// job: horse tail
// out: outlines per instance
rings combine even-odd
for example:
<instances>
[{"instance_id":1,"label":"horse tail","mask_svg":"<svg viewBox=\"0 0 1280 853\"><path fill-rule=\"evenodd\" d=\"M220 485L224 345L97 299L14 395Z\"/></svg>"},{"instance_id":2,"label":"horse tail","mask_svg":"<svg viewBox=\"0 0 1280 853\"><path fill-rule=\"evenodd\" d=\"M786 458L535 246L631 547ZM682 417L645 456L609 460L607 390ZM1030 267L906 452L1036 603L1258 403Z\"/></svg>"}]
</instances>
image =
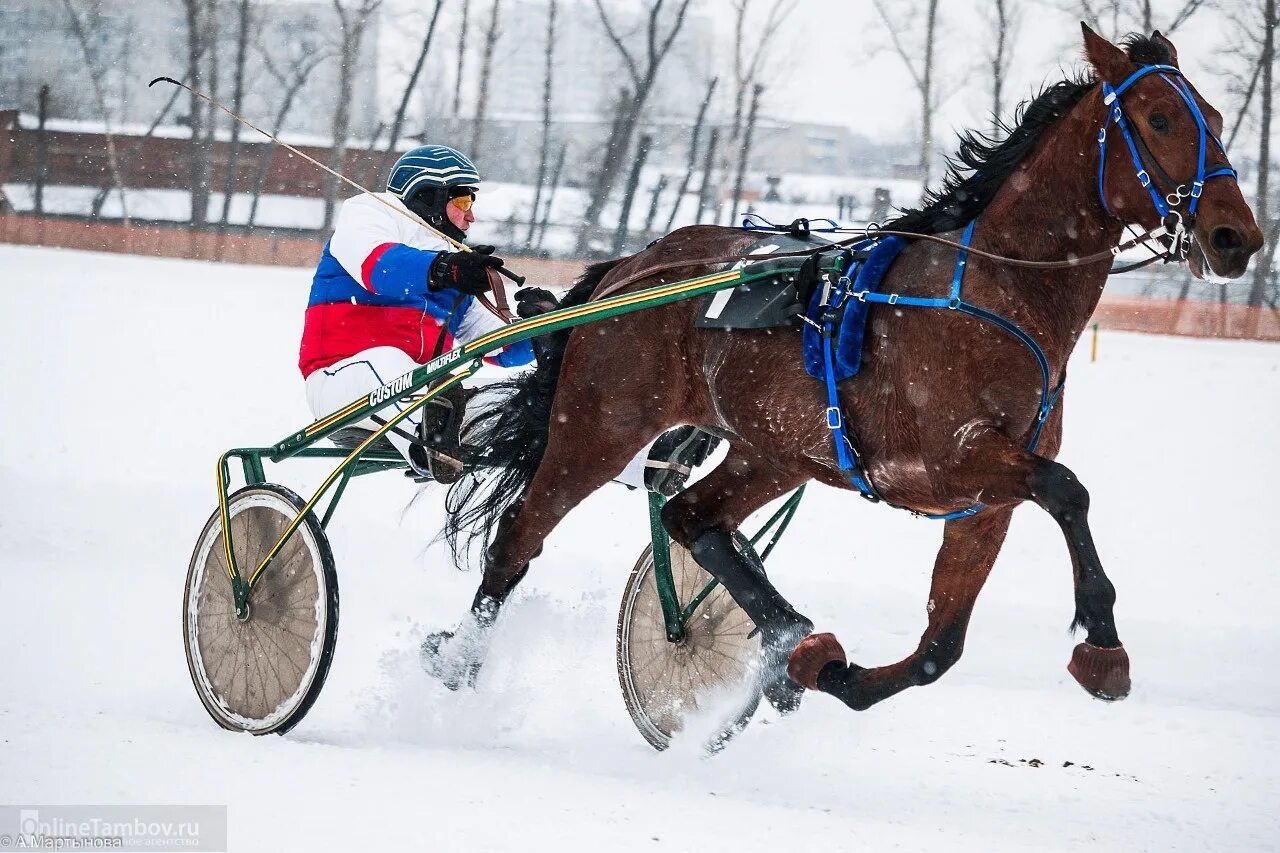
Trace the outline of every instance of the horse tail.
<instances>
[{"instance_id":1,"label":"horse tail","mask_svg":"<svg viewBox=\"0 0 1280 853\"><path fill-rule=\"evenodd\" d=\"M466 558L474 542L490 543L502 519L517 503L530 484L542 460L547 445L552 403L558 382L560 367L572 329L551 333L539 342L539 358L535 369L484 387L478 397L480 412L462 428L461 442L483 452L481 467L466 474L449 488L446 499L446 519L443 534L459 569L466 565ZM559 303L561 309L585 303L608 272L623 260L617 259L591 264Z\"/></svg>"}]
</instances>

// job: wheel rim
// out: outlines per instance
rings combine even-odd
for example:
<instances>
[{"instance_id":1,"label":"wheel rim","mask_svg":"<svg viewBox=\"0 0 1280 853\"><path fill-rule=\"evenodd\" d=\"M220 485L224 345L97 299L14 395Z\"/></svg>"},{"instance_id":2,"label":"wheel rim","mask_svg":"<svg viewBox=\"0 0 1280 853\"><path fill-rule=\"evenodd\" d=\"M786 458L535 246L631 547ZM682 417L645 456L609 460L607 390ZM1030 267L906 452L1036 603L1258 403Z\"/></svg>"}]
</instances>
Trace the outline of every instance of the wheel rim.
<instances>
[{"instance_id":1,"label":"wheel rim","mask_svg":"<svg viewBox=\"0 0 1280 853\"><path fill-rule=\"evenodd\" d=\"M194 554L186 608L187 650L195 685L209 711L226 727L263 734L284 725L304 702L319 670L327 627L327 589L322 555L308 524L302 524L254 587L247 620L236 616L223 547L221 518L215 513ZM236 496L228 510L237 565L241 572L251 573L299 511L289 501L271 492L261 491Z\"/></svg>"},{"instance_id":2,"label":"wheel rim","mask_svg":"<svg viewBox=\"0 0 1280 853\"><path fill-rule=\"evenodd\" d=\"M635 722L650 743L662 749L682 730L687 716L712 707L718 711L726 708L724 732L712 739L711 747L741 726L754 710L759 698L755 672L761 645L751 620L721 585L711 591L691 616L680 644L668 641L653 570L652 552L648 550L642 559L639 579L629 587L619 639L620 660L624 691ZM673 580L681 603L687 605L711 579L687 550L673 542L670 549Z\"/></svg>"}]
</instances>

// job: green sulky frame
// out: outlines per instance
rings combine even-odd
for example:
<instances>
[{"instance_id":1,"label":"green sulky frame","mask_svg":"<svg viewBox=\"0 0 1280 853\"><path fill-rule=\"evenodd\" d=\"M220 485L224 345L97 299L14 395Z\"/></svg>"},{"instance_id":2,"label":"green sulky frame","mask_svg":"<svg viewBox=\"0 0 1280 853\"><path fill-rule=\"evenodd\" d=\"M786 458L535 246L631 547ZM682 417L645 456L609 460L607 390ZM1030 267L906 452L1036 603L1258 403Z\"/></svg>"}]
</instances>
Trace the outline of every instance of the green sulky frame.
<instances>
[{"instance_id":1,"label":"green sulky frame","mask_svg":"<svg viewBox=\"0 0 1280 853\"><path fill-rule=\"evenodd\" d=\"M483 357L503 347L550 333L778 276L776 268L751 271L741 265L732 269L621 294L523 319L455 348L268 447L235 447L219 456L216 473L223 548L237 616L247 620L252 590L294 533L332 488L334 492L321 518L321 527L327 527L351 478L376 472L407 467L398 453L376 447L381 438L439 394L474 374L481 366ZM292 458L320 458L340 460L256 567L245 573L235 560L229 524L230 462L239 461L247 485L265 484L264 459L276 463ZM650 514L655 574L669 639L679 640L692 613L717 584L713 579L694 599L683 605L678 601L670 569L670 543L658 517L665 499L650 493ZM315 446L335 432L402 402L403 406L353 449ZM795 491L759 532L746 543L750 548L776 527L760 558L768 556L793 516L803 493L803 487Z\"/></svg>"}]
</instances>

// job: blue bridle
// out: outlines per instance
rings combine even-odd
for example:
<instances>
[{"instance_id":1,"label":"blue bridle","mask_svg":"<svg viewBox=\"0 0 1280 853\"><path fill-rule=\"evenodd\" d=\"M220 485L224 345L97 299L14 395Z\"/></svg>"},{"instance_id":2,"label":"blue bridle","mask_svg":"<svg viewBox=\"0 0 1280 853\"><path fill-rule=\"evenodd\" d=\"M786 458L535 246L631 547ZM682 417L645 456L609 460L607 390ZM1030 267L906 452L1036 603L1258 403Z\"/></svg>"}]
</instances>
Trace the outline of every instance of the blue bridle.
<instances>
[{"instance_id":1,"label":"blue bridle","mask_svg":"<svg viewBox=\"0 0 1280 853\"><path fill-rule=\"evenodd\" d=\"M1206 172L1206 158L1210 139L1226 157L1225 145L1210 129L1180 69L1170 65L1147 65L1141 67L1116 87L1105 81L1101 85L1104 105L1110 108L1110 120L1116 124L1126 143L1140 184L1148 193L1155 209L1166 229L1176 240L1171 252L1180 257L1192 225L1205 182L1211 178L1225 176L1237 179L1237 172L1227 164ZM1171 183L1177 183L1160 165L1142 138L1131 125L1124 111L1120 97L1138 81L1151 74L1156 74L1176 92L1188 109L1198 128L1197 172L1189 185L1182 184L1163 196L1151 176L1138 143L1150 158L1155 169ZM1098 194L1104 210L1116 219L1105 194L1105 178L1107 147L1107 121L1105 118L1098 134L1100 157L1098 172ZM1184 201L1188 201L1185 216L1177 209ZM1170 222L1172 214L1177 222Z\"/></svg>"}]
</instances>

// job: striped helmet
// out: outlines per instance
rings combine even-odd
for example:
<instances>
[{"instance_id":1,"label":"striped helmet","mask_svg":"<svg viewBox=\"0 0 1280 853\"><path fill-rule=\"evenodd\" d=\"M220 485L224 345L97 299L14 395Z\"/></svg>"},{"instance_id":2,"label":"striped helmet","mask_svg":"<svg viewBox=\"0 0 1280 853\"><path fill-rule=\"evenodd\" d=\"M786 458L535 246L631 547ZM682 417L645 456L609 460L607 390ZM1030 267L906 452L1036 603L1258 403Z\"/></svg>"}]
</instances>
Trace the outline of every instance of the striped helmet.
<instances>
[{"instance_id":1,"label":"striped helmet","mask_svg":"<svg viewBox=\"0 0 1280 853\"><path fill-rule=\"evenodd\" d=\"M481 178L471 160L453 148L437 145L428 145L415 148L402 155L391 170L386 189L405 202L422 188L443 188L458 186L478 187Z\"/></svg>"}]
</instances>

